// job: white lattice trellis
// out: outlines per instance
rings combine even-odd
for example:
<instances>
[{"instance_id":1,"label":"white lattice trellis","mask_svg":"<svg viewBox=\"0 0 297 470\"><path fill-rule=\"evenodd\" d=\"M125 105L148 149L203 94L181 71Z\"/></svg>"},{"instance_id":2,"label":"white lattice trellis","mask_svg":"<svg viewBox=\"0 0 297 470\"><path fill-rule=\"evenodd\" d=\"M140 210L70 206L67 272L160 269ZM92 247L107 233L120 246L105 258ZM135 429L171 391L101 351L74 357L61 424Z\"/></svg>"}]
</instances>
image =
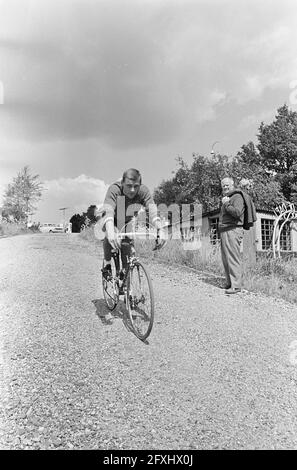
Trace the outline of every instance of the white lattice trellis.
<instances>
[{"instance_id":1,"label":"white lattice trellis","mask_svg":"<svg viewBox=\"0 0 297 470\"><path fill-rule=\"evenodd\" d=\"M275 208L274 212L276 216L276 220L274 221L274 225L272 241L273 255L275 259L276 256L280 257L280 246L281 234L283 230L286 223L289 222L293 222L293 223L297 221L297 212L293 203L284 203Z\"/></svg>"}]
</instances>

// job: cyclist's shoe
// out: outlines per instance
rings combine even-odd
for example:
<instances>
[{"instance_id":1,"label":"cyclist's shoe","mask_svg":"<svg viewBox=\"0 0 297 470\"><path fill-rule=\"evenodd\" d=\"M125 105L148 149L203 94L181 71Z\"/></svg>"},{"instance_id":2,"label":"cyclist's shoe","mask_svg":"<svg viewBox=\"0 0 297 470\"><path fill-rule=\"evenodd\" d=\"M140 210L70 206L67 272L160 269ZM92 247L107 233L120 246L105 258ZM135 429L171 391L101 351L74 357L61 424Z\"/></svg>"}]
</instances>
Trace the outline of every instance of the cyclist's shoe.
<instances>
[{"instance_id":1,"label":"cyclist's shoe","mask_svg":"<svg viewBox=\"0 0 297 470\"><path fill-rule=\"evenodd\" d=\"M102 273L103 277L106 281L110 281L112 278L112 274L111 265L109 264L105 264L107 265L102 268Z\"/></svg>"}]
</instances>

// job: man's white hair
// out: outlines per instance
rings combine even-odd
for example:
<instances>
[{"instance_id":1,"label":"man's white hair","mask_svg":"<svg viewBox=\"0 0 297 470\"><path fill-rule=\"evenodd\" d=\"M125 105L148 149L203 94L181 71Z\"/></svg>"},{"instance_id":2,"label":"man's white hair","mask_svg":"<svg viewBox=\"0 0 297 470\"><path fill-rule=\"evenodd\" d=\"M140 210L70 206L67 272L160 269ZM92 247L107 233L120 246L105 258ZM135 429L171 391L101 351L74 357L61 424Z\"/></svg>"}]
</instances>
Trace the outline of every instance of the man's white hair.
<instances>
[{"instance_id":1,"label":"man's white hair","mask_svg":"<svg viewBox=\"0 0 297 470\"><path fill-rule=\"evenodd\" d=\"M223 182L227 181L232 184L234 185L234 180L230 177L226 177L222 179L221 182L223 185Z\"/></svg>"}]
</instances>

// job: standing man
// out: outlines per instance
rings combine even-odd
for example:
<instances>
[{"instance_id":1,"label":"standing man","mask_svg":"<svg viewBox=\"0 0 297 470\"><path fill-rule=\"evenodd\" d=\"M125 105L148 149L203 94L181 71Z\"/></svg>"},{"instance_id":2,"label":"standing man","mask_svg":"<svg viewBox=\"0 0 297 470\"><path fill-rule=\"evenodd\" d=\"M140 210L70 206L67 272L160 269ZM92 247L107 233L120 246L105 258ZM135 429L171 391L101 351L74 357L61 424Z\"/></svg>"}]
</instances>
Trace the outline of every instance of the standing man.
<instances>
[{"instance_id":1,"label":"standing man","mask_svg":"<svg viewBox=\"0 0 297 470\"><path fill-rule=\"evenodd\" d=\"M243 239L243 232L245 205L243 197L241 193L235 190L234 186L234 182L232 178L227 177L221 180L221 184L223 193L222 204L219 221L219 229L221 237L221 250L222 260L225 272L226 281L225 290L225 294L235 294L241 291L242 279L242 265L241 246Z\"/></svg>"}]
</instances>

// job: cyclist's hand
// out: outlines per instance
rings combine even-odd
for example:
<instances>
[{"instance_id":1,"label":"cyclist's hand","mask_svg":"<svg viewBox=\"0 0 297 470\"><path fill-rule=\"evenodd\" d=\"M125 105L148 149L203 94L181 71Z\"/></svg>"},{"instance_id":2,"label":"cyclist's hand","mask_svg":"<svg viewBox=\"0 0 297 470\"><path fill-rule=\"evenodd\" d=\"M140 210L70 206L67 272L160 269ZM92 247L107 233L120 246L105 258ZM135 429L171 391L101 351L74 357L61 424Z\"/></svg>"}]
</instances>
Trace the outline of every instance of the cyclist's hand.
<instances>
[{"instance_id":1,"label":"cyclist's hand","mask_svg":"<svg viewBox=\"0 0 297 470\"><path fill-rule=\"evenodd\" d=\"M166 243L168 238L168 234L161 228L157 230L157 237L155 246L154 250L158 250L162 248Z\"/></svg>"},{"instance_id":2,"label":"cyclist's hand","mask_svg":"<svg viewBox=\"0 0 297 470\"><path fill-rule=\"evenodd\" d=\"M167 234L163 228L159 228L161 229L158 229L157 234L157 239L158 237L159 241L162 241L167 240L168 237Z\"/></svg>"}]
</instances>

